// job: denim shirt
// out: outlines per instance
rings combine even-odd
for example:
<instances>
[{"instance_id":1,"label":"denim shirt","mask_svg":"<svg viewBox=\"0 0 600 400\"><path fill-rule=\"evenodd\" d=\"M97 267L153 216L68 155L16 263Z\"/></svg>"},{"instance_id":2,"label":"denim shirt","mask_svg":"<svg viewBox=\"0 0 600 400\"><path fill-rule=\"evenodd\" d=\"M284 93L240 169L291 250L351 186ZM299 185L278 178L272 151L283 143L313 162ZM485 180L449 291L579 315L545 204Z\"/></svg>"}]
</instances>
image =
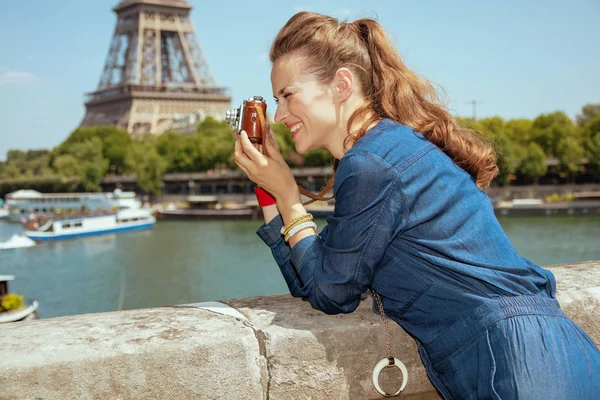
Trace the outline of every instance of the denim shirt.
<instances>
[{"instance_id":1,"label":"denim shirt","mask_svg":"<svg viewBox=\"0 0 600 400\"><path fill-rule=\"evenodd\" d=\"M419 340L427 343L456 321L490 299L501 296L536 295L555 296L555 282L552 274L520 256L508 239L496 218L489 197L477 187L472 177L457 165L443 152L412 128L383 119L352 147L339 161L334 184L335 209L320 234L302 239L291 250L280 233L283 219L279 216L258 229L257 234L270 248L292 295L307 298L313 307L329 314L352 312L359 305L361 294L371 288L381 296L386 314Z\"/></svg>"}]
</instances>

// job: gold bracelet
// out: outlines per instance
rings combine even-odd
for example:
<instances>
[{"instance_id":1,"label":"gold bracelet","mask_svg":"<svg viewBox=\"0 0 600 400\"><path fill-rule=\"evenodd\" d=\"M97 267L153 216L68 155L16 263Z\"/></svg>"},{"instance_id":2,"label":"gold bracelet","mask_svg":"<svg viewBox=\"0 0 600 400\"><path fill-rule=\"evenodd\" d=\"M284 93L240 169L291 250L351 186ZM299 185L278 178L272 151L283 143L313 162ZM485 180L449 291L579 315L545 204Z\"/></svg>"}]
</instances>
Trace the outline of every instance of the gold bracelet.
<instances>
[{"instance_id":1,"label":"gold bracelet","mask_svg":"<svg viewBox=\"0 0 600 400\"><path fill-rule=\"evenodd\" d=\"M287 229L286 229L284 233L283 232L284 237L286 237L290 236L290 232L291 232L300 225L302 225L308 223L314 223L314 222L312 218L305 218L297 221Z\"/></svg>"},{"instance_id":2,"label":"gold bracelet","mask_svg":"<svg viewBox=\"0 0 600 400\"><path fill-rule=\"evenodd\" d=\"M292 230L297 226L304 223L309 222L313 222L313 219L311 218L304 218L302 219L297 221L293 224L289 226L284 230L283 235L286 236L288 235L291 230Z\"/></svg>"},{"instance_id":3,"label":"gold bracelet","mask_svg":"<svg viewBox=\"0 0 600 400\"><path fill-rule=\"evenodd\" d=\"M295 218L286 225L281 229L281 234L285 236L297 223L312 221L313 221L313 217L311 213L307 213L302 215Z\"/></svg>"}]
</instances>

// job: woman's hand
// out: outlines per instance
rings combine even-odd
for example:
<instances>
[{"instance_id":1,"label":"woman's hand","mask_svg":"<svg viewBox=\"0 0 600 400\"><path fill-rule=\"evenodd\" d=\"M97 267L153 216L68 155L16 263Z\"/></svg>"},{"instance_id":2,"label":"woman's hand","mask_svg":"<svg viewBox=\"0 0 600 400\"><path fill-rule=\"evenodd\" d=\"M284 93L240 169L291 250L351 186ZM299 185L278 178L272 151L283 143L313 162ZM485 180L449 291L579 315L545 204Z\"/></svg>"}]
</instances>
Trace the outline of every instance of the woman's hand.
<instances>
[{"instance_id":1,"label":"woman's hand","mask_svg":"<svg viewBox=\"0 0 600 400\"><path fill-rule=\"evenodd\" d=\"M269 127L267 137L263 139L263 144L266 148L263 153L251 143L245 131L241 132L235 144L234 157L235 162L246 174L256 184L272 194L276 198L278 202L285 199L289 201L299 199L299 193L295 180L291 171L282 156L279 147Z\"/></svg>"}]
</instances>

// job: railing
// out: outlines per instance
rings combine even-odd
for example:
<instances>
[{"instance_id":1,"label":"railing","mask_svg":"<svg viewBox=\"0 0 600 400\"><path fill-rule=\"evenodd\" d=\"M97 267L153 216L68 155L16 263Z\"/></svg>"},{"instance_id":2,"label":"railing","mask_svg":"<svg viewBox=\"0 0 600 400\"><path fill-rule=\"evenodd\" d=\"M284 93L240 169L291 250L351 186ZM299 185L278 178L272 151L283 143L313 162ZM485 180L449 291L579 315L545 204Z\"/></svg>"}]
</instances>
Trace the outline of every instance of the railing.
<instances>
[{"instance_id":1,"label":"railing","mask_svg":"<svg viewBox=\"0 0 600 400\"><path fill-rule=\"evenodd\" d=\"M89 398L240 399L380 399L371 382L372 369L385 354L385 337L378 316L372 312L370 301L364 301L353 314L330 316L313 310L307 302L287 295L279 295L193 305L82 315L0 325L0 385L2 398L85 399ZM600 343L600 260L582 263L550 267L558 281L558 298L564 311L589 333L596 343ZM402 398L417 399L434 399L439 397L428 380L418 355L414 340L395 324L392 324L393 354L408 366L409 382ZM384 376L383 385L392 390L395 376Z\"/></svg>"}]
</instances>

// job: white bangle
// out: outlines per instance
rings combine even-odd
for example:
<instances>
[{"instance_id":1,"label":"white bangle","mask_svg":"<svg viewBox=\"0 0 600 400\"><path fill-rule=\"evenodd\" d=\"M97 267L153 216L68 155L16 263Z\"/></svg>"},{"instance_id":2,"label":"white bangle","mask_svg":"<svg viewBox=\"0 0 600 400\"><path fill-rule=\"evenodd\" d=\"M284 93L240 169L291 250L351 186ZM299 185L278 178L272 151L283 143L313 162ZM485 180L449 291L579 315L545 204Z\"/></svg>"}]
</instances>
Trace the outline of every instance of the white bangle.
<instances>
[{"instance_id":1,"label":"white bangle","mask_svg":"<svg viewBox=\"0 0 600 400\"><path fill-rule=\"evenodd\" d=\"M298 225L291 229L289 233L287 235L285 240L288 241L293 236L300 231L308 228L312 228L316 230L317 230L317 226L315 222L310 221L308 222L302 223Z\"/></svg>"}]
</instances>

